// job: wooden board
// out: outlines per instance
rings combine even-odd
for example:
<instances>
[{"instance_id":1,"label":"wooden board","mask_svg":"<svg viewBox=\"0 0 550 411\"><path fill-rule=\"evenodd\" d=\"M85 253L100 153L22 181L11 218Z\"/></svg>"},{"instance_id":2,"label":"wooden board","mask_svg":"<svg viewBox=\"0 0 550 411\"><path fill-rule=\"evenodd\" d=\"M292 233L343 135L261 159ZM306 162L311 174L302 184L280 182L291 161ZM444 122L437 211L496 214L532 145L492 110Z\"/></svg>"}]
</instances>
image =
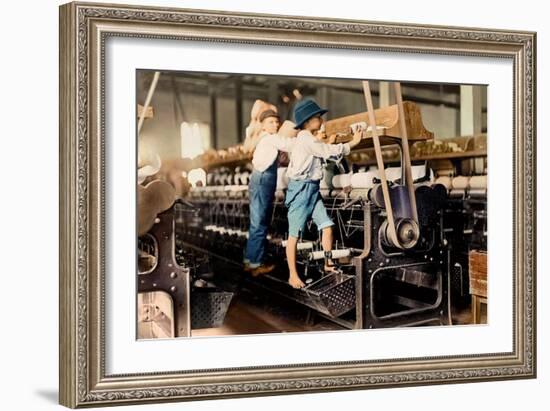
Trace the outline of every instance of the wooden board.
<instances>
[{"instance_id":1,"label":"wooden board","mask_svg":"<svg viewBox=\"0 0 550 411\"><path fill-rule=\"evenodd\" d=\"M379 133L381 145L394 144L402 138L399 125L399 118L398 105L396 104L374 110L375 120L378 127L383 127L383 129L377 129ZM412 142L433 139L434 134L426 129L422 121L421 112L418 105L406 100L403 104L408 141ZM368 111L359 113L326 121L325 128L327 135L338 134L340 136L337 142L345 142L351 140L350 127L353 123L364 122L369 126ZM360 146L360 148L372 147L372 132L367 132Z\"/></svg>"},{"instance_id":2,"label":"wooden board","mask_svg":"<svg viewBox=\"0 0 550 411\"><path fill-rule=\"evenodd\" d=\"M485 297L487 297L487 253L483 251L471 250L469 254L469 260L470 294Z\"/></svg>"}]
</instances>

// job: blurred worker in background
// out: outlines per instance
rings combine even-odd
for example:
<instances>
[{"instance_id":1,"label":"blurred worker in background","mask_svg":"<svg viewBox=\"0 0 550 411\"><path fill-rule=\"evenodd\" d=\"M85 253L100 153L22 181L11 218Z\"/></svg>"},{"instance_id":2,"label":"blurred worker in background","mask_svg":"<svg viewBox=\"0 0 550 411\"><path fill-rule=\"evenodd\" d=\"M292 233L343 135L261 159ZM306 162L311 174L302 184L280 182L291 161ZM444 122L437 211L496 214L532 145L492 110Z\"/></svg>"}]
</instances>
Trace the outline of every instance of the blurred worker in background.
<instances>
[{"instance_id":1,"label":"blurred worker in background","mask_svg":"<svg viewBox=\"0 0 550 411\"><path fill-rule=\"evenodd\" d=\"M263 132L262 120L261 122L260 116L265 112L269 110L277 113L277 109L274 105L259 99L257 99L254 103L251 110L250 122L245 131L245 139L243 145L243 151L249 153L253 152L260 139L260 136Z\"/></svg>"}]
</instances>

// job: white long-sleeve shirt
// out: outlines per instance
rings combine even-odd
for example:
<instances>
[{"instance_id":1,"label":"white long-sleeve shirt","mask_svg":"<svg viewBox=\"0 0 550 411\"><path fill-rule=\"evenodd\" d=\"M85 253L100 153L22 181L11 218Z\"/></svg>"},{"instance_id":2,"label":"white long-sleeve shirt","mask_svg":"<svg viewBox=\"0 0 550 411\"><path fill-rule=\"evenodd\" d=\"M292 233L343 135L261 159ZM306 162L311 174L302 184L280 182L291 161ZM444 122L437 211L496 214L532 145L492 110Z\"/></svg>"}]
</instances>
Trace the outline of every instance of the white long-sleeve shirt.
<instances>
[{"instance_id":1,"label":"white long-sleeve shirt","mask_svg":"<svg viewBox=\"0 0 550 411\"><path fill-rule=\"evenodd\" d=\"M283 137L276 134L272 134L264 133L264 135L260 135L260 139L256 146L253 156L252 162L254 169L262 172L269 168L277 158L279 150L287 153L292 151L296 139L294 138Z\"/></svg>"},{"instance_id":2,"label":"white long-sleeve shirt","mask_svg":"<svg viewBox=\"0 0 550 411\"><path fill-rule=\"evenodd\" d=\"M342 144L327 144L319 140L308 130L302 130L298 133L290 158L290 162L287 171L287 176L293 180L321 180L323 176L324 161L329 160L333 160L337 161L350 152L350 147L348 143Z\"/></svg>"}]
</instances>

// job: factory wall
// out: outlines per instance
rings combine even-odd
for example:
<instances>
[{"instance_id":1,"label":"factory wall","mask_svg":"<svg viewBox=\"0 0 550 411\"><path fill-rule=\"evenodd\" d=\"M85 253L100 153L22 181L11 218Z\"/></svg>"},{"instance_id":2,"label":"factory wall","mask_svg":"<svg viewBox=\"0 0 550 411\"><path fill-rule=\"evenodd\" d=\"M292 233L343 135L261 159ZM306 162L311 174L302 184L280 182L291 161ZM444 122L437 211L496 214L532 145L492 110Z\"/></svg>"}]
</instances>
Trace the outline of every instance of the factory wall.
<instances>
[{"instance_id":1,"label":"factory wall","mask_svg":"<svg viewBox=\"0 0 550 411\"><path fill-rule=\"evenodd\" d=\"M151 104L154 110L154 118L145 120L140 137L140 150L157 153L162 158L171 158L181 153L180 125L182 121L194 122L211 124L210 97L203 95L180 92L180 100L184 107L184 113L177 113L174 103L174 93L167 89L157 89L152 99ZM218 148L224 148L242 143L244 136L244 129L242 135L237 134L236 104L234 99L225 97L216 97L216 120L218 127L217 134ZM247 125L249 121L253 100L243 100L243 128ZM210 135L211 146L213 143L213 136ZM144 101L138 101L143 105Z\"/></svg>"}]
</instances>

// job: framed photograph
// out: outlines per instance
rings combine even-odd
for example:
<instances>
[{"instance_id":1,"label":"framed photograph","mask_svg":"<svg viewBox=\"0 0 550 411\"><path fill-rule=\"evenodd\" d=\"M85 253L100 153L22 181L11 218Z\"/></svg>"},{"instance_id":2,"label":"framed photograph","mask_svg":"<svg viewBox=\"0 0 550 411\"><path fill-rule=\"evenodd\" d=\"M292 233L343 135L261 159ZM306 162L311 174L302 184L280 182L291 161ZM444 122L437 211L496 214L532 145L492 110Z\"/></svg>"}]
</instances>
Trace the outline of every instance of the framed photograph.
<instances>
[{"instance_id":1,"label":"framed photograph","mask_svg":"<svg viewBox=\"0 0 550 411\"><path fill-rule=\"evenodd\" d=\"M536 377L536 92L536 33L435 26L71 2L60 7L60 371L60 403L71 408L135 403L191 400L527 378Z\"/></svg>"}]
</instances>

